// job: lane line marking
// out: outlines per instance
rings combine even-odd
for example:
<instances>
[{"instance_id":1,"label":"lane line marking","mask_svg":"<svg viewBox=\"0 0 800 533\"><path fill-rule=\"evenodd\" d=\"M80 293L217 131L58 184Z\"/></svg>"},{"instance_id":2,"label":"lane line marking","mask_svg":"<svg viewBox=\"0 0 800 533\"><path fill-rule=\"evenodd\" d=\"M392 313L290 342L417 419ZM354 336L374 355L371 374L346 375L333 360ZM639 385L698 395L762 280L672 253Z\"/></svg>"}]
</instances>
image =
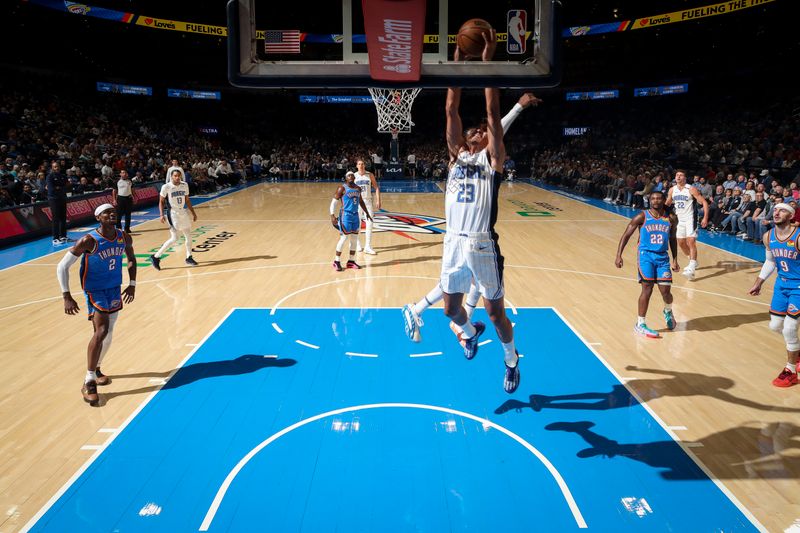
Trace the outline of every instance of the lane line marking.
<instances>
[{"instance_id":1,"label":"lane line marking","mask_svg":"<svg viewBox=\"0 0 800 533\"><path fill-rule=\"evenodd\" d=\"M320 347L316 345L305 342L301 340L295 340L296 343L313 349L319 349Z\"/></svg>"},{"instance_id":2,"label":"lane line marking","mask_svg":"<svg viewBox=\"0 0 800 533\"><path fill-rule=\"evenodd\" d=\"M438 352L432 352L415 354L411 354L408 356L414 358L417 357L425 357L442 355L444 353L440 351Z\"/></svg>"},{"instance_id":3,"label":"lane line marking","mask_svg":"<svg viewBox=\"0 0 800 533\"><path fill-rule=\"evenodd\" d=\"M372 354L353 352L345 352L345 355L359 357L377 358L379 354Z\"/></svg>"},{"instance_id":4,"label":"lane line marking","mask_svg":"<svg viewBox=\"0 0 800 533\"><path fill-rule=\"evenodd\" d=\"M284 333L284 332L279 326L277 323L273 322L272 325L273 329L274 329L280 334Z\"/></svg>"}]
</instances>

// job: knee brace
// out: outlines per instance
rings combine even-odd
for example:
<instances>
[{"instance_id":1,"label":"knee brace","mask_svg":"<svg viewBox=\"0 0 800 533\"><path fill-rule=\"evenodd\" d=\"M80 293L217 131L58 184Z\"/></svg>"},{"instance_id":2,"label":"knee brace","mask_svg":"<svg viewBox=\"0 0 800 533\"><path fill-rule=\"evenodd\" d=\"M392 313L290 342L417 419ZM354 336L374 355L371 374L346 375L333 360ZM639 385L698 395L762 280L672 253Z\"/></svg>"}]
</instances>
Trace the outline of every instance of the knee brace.
<instances>
[{"instance_id":1,"label":"knee brace","mask_svg":"<svg viewBox=\"0 0 800 533\"><path fill-rule=\"evenodd\" d=\"M785 316L770 315L769 328L773 331L777 333L781 333L784 326L784 322Z\"/></svg>"},{"instance_id":2,"label":"knee brace","mask_svg":"<svg viewBox=\"0 0 800 533\"><path fill-rule=\"evenodd\" d=\"M798 337L798 319L787 316L784 321L782 333L786 342L787 351L796 351L800 350L800 340Z\"/></svg>"}]
</instances>

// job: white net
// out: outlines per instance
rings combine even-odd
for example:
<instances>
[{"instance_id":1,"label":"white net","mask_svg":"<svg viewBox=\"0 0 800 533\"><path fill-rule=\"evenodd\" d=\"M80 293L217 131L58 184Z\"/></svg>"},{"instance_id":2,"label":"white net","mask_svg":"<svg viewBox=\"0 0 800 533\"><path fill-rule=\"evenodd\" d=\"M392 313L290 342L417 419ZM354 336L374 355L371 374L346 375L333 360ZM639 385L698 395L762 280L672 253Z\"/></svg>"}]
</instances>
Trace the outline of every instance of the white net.
<instances>
[{"instance_id":1,"label":"white net","mask_svg":"<svg viewBox=\"0 0 800 533\"><path fill-rule=\"evenodd\" d=\"M420 93L421 88L405 89L368 88L377 110L378 118L378 132L395 134L400 133L409 133L413 124L411 114L411 108L416 97Z\"/></svg>"}]
</instances>

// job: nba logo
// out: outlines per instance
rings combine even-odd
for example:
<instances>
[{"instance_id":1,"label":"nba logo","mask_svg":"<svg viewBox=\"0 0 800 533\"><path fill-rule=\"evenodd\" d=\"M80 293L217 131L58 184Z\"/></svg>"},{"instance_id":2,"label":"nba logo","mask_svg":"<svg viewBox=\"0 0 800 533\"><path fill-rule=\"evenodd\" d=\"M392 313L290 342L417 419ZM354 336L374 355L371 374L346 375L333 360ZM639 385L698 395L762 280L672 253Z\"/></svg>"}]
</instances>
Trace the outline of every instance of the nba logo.
<instances>
[{"instance_id":1,"label":"nba logo","mask_svg":"<svg viewBox=\"0 0 800 533\"><path fill-rule=\"evenodd\" d=\"M507 14L507 54L524 54L526 50L527 16L526 10L509 10Z\"/></svg>"}]
</instances>

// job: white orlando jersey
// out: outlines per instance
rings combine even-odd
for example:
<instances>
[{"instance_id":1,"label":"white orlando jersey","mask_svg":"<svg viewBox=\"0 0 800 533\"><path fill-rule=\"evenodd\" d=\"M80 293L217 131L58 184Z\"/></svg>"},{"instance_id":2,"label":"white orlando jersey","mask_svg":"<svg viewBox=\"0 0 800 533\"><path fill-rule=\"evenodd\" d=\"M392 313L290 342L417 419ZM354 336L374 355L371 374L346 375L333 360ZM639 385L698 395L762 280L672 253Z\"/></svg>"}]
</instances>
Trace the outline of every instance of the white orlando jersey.
<instances>
[{"instance_id":1,"label":"white orlando jersey","mask_svg":"<svg viewBox=\"0 0 800 533\"><path fill-rule=\"evenodd\" d=\"M175 185L171 182L163 185L160 192L160 196L166 198L169 203L169 208L173 216L188 216L189 213L187 207L186 200L189 196L189 187L187 183L182 181L177 185Z\"/></svg>"},{"instance_id":2,"label":"white orlando jersey","mask_svg":"<svg viewBox=\"0 0 800 533\"><path fill-rule=\"evenodd\" d=\"M484 233L493 232L497 216L497 197L500 181L490 163L487 149L473 154L466 150L460 152L456 161L451 164L448 177L445 206L447 231L469 233Z\"/></svg>"},{"instance_id":3,"label":"white orlando jersey","mask_svg":"<svg viewBox=\"0 0 800 533\"><path fill-rule=\"evenodd\" d=\"M693 219L695 215L695 199L691 191L692 187L686 184L681 190L676 184L672 189L672 200L674 207L674 211L680 221Z\"/></svg>"},{"instance_id":4,"label":"white orlando jersey","mask_svg":"<svg viewBox=\"0 0 800 533\"><path fill-rule=\"evenodd\" d=\"M372 183L369 172L362 174L355 172L355 185L361 188L362 192L361 197L364 199L365 203L371 202L372 196Z\"/></svg>"}]
</instances>

